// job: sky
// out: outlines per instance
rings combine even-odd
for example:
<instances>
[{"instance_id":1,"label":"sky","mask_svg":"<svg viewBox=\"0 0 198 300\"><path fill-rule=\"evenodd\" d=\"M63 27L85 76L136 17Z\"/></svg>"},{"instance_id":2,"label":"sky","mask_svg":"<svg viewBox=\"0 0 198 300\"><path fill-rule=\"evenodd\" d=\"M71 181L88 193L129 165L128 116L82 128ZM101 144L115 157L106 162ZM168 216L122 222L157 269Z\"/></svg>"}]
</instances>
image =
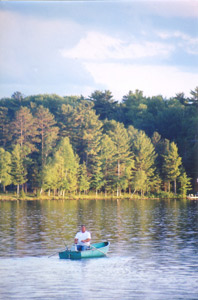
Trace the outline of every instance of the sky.
<instances>
[{"instance_id":1,"label":"sky","mask_svg":"<svg viewBox=\"0 0 198 300\"><path fill-rule=\"evenodd\" d=\"M0 98L9 97L17 90L26 96L41 94L57 94L61 96L80 95L87 97L96 90L110 90L115 100L121 101L123 96L137 89L142 91L146 97L161 95L165 98L173 97L178 93L184 93L186 97L190 97L190 91L195 89L198 85L198 0L176 0L166 1L158 0L154 1L148 0L128 1L124 0L100 1L95 0L78 1L0 1Z\"/></svg>"}]
</instances>

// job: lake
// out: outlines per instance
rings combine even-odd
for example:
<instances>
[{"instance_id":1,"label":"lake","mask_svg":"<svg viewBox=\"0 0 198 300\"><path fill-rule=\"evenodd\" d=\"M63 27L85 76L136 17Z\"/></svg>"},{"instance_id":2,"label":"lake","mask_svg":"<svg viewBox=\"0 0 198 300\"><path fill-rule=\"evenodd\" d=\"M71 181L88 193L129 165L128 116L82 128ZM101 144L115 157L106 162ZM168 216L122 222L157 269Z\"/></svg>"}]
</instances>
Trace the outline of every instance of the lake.
<instances>
[{"instance_id":1,"label":"lake","mask_svg":"<svg viewBox=\"0 0 198 300\"><path fill-rule=\"evenodd\" d=\"M198 299L198 201L178 200L124 200L86 200L16 201L0 201L0 208L0 299L69 299L73 300L116 299L122 300L129 299ZM83 222L92 235L92 242L111 241L110 250L107 257L75 261L59 259L57 252L73 244L74 236Z\"/></svg>"}]
</instances>

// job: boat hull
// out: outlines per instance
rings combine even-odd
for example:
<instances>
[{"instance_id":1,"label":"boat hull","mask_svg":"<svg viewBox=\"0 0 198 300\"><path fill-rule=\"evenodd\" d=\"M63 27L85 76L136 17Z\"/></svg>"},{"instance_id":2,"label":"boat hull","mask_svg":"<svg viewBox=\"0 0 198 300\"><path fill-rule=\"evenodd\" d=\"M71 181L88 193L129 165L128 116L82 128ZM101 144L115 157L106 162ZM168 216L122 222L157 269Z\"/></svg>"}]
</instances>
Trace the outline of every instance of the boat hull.
<instances>
[{"instance_id":1,"label":"boat hull","mask_svg":"<svg viewBox=\"0 0 198 300\"><path fill-rule=\"evenodd\" d=\"M198 196L187 196L187 199L192 200L198 200Z\"/></svg>"},{"instance_id":2,"label":"boat hull","mask_svg":"<svg viewBox=\"0 0 198 300\"><path fill-rule=\"evenodd\" d=\"M99 243L96 243L91 245L91 249L90 250L80 251L75 251L67 250L60 252L59 253L59 258L62 259L71 259L75 260L85 258L93 258L102 257L106 256L107 252L108 252L110 243L108 242L103 242Z\"/></svg>"}]
</instances>

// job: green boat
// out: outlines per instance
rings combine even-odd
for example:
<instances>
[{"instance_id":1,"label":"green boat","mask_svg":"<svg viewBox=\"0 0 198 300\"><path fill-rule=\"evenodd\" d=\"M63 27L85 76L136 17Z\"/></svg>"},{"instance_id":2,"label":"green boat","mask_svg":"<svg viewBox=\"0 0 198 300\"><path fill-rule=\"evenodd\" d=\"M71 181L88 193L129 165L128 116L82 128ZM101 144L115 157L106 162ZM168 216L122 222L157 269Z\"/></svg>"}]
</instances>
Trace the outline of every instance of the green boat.
<instances>
[{"instance_id":1,"label":"green boat","mask_svg":"<svg viewBox=\"0 0 198 300\"><path fill-rule=\"evenodd\" d=\"M103 242L99 243L96 243L91 245L89 250L81 251L74 251L66 249L65 251L61 252L59 252L59 258L62 259L71 259L75 260L85 258L93 258L102 257L106 256L109 249L110 242Z\"/></svg>"}]
</instances>

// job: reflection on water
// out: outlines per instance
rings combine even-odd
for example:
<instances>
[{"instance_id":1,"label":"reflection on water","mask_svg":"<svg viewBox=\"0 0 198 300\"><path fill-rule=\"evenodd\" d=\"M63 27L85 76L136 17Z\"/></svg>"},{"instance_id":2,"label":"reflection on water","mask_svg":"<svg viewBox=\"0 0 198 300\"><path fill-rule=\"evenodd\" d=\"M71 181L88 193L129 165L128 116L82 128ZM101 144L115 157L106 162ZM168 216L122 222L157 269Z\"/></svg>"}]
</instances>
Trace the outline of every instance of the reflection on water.
<instances>
[{"instance_id":1,"label":"reflection on water","mask_svg":"<svg viewBox=\"0 0 198 300\"><path fill-rule=\"evenodd\" d=\"M0 271L4 276L3 284L0 288L0 294L5 299L137 299L197 299L198 291L198 201L117 200L94 200L74 201L34 201L0 202ZM79 225L84 222L92 234L93 242L109 240L111 244L108 258L90 259L79 261L59 260L57 255L48 259L49 255L55 253L67 245L71 245Z\"/></svg>"}]
</instances>

